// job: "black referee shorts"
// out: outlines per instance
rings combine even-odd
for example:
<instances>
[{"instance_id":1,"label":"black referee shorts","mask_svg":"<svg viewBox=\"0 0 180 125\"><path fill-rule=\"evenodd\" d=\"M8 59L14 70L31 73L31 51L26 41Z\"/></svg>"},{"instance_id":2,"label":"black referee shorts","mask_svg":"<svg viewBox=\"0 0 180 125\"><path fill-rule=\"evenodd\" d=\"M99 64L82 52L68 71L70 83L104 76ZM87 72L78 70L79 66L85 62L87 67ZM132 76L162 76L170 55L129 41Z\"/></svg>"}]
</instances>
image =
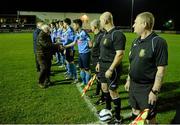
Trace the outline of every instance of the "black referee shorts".
<instances>
[{"instance_id":1,"label":"black referee shorts","mask_svg":"<svg viewBox=\"0 0 180 125\"><path fill-rule=\"evenodd\" d=\"M149 94L153 86L153 84L143 84L137 83L131 80L130 86L129 97L129 102L132 108L140 110L148 109L146 108L150 109L150 111L147 118L149 120L153 118L154 118L157 113L157 102L154 102L156 103L152 105L148 104L148 102Z\"/></svg>"},{"instance_id":2,"label":"black referee shorts","mask_svg":"<svg viewBox=\"0 0 180 125\"><path fill-rule=\"evenodd\" d=\"M114 89L115 91L118 87L120 82L120 80L121 66L120 65L114 69L113 73L111 78L109 79L105 77L105 73L109 68L111 64L112 63L102 63L101 61L100 66L100 74L99 72L100 78L100 82L103 83L107 83L108 84L108 88L113 91Z\"/></svg>"}]
</instances>

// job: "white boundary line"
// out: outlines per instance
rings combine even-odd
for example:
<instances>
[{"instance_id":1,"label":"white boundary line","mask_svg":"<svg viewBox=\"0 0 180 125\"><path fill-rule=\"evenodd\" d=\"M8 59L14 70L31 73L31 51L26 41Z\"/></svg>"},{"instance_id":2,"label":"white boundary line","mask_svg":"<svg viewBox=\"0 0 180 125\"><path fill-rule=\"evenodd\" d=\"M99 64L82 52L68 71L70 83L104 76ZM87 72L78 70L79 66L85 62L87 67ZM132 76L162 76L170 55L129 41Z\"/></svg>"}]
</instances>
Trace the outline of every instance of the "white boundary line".
<instances>
[{"instance_id":1,"label":"white boundary line","mask_svg":"<svg viewBox=\"0 0 180 125\"><path fill-rule=\"evenodd\" d=\"M99 121L97 121L94 123L88 123L91 124L106 124L102 122L99 120L99 118L99 116L98 116L96 107L90 102L90 98L88 96L84 95L83 97L88 106L92 113L94 113L94 115L98 120ZM124 113L120 114L124 117L122 118L127 118L131 116L131 112L129 113ZM82 93L83 89L82 91L82 88L81 88L79 83L77 83L76 86L80 93Z\"/></svg>"},{"instance_id":2,"label":"white boundary line","mask_svg":"<svg viewBox=\"0 0 180 125\"><path fill-rule=\"evenodd\" d=\"M89 97L85 95L83 97L88 106L91 111L91 113L92 111L94 115L98 120L99 118L99 116L98 116L96 107L91 103ZM81 88L79 83L77 83L76 86L81 94L83 90L81 89L83 88ZM103 123L99 120L95 122L96 124L101 123ZM93 123L88 123L91 124Z\"/></svg>"}]
</instances>

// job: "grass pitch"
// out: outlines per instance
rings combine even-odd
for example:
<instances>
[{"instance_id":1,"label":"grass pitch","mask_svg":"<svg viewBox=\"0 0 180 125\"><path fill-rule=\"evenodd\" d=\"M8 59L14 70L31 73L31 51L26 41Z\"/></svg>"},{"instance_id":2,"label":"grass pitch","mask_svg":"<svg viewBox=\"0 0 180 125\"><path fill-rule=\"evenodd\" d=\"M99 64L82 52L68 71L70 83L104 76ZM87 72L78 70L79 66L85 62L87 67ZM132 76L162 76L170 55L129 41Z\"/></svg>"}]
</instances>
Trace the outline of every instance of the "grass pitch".
<instances>
[{"instance_id":1,"label":"grass pitch","mask_svg":"<svg viewBox=\"0 0 180 125\"><path fill-rule=\"evenodd\" d=\"M98 120L91 111L88 107L83 98L80 97L80 93L74 84L73 86L70 80L65 80L64 75L63 69L60 69L56 66L52 66L52 71L54 72L54 76L51 76L51 80L55 82L55 85L50 87L46 89L42 89L38 87L37 82L38 75L35 68L35 64L33 51L32 38L32 33L4 33L0 35L0 102L0 124L27 124L25 123L34 124L79 124L94 123ZM180 56L180 35L170 34L159 34L167 40L169 49L169 64L167 68L167 71L159 98L159 113L157 116L157 121L161 124L170 123L173 118L175 114L176 107L180 104L179 97L180 99L180 79L179 75L180 71L179 69L180 59L179 54ZM122 99L122 114L129 113L130 111L130 107L128 103L128 95L123 88L127 74L127 68L129 64L128 59L128 55L131 43L136 36L136 34L126 33L127 40L125 56L123 62L124 68L122 78L122 82L119 91L120 95ZM95 84L87 93L88 96L95 92ZM97 97L89 100L92 104L97 101ZM104 106L95 106L98 110L102 109ZM129 123L128 119L124 123Z\"/></svg>"}]
</instances>

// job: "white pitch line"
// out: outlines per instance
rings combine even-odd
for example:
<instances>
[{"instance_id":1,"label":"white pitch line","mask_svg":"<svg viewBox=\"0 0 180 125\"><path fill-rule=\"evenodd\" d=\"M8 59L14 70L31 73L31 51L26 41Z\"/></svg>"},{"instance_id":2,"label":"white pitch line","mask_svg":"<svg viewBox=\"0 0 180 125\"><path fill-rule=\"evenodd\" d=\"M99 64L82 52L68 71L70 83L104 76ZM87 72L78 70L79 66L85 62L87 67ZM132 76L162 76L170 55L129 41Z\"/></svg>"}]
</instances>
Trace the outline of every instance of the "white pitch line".
<instances>
[{"instance_id":1,"label":"white pitch line","mask_svg":"<svg viewBox=\"0 0 180 125\"><path fill-rule=\"evenodd\" d=\"M99 117L97 113L97 109L96 108L90 101L89 97L85 95L83 97L88 106L92 112L93 112L97 119L99 119ZM79 84L76 84L76 86L78 89L81 94L83 90L82 89ZM95 122L95 123L99 124L97 123L101 123L101 121L99 120ZM90 124L91 124L91 123L90 122Z\"/></svg>"},{"instance_id":2,"label":"white pitch line","mask_svg":"<svg viewBox=\"0 0 180 125\"><path fill-rule=\"evenodd\" d=\"M92 112L93 114L94 112L94 114L97 118L98 119L99 119L99 115L97 114L97 110L95 106L90 102L90 98L88 96L84 95L83 97L89 108ZM122 115L124 119L130 117L131 116L131 112L129 113L124 113L120 114ZM83 90L82 89L80 86L79 82L77 85L76 83L76 86L78 89L81 94ZM88 123L91 124L106 124L104 123L103 123L99 120L94 123Z\"/></svg>"}]
</instances>

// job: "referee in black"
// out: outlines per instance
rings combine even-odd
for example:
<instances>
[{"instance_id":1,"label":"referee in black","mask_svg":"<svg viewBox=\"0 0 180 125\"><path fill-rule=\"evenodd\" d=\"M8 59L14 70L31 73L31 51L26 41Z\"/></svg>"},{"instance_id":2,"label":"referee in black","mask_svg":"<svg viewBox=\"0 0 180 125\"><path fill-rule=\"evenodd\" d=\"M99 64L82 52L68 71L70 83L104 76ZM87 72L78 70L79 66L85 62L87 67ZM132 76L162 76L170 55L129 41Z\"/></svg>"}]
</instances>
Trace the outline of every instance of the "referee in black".
<instances>
[{"instance_id":1,"label":"referee in black","mask_svg":"<svg viewBox=\"0 0 180 125\"><path fill-rule=\"evenodd\" d=\"M93 66L93 68L97 66L97 63L99 63L100 49L99 50L100 44L100 42L104 34L104 33L100 28L100 20L94 19L90 24L92 32L93 32L94 36L93 42L93 46L91 50L91 59ZM96 76L96 92L94 96L96 97L97 96L100 94L100 90L101 91L101 95L99 100L94 104L98 105L103 104L105 100L104 99L104 94L101 88L101 84L99 78L100 78L99 74L100 76L100 73L96 71L95 70Z\"/></svg>"},{"instance_id":2,"label":"referee in black","mask_svg":"<svg viewBox=\"0 0 180 125\"><path fill-rule=\"evenodd\" d=\"M115 123L121 123L120 111L121 107L121 102L118 91L118 85L120 81L120 74L122 70L121 67L122 69L121 65L124 53L125 48L126 38L124 34L117 28L114 26L113 21L113 17L111 13L109 12L104 12L100 17L100 23L102 27L106 32L102 39L100 43L100 63L99 61L100 68L99 66L100 72L100 76L101 86L105 96L106 104L106 109L112 110L111 109L111 101L115 102L114 103L115 113Z\"/></svg>"},{"instance_id":3,"label":"referee in black","mask_svg":"<svg viewBox=\"0 0 180 125\"><path fill-rule=\"evenodd\" d=\"M129 91L129 99L132 110L133 116L136 117L139 113L145 109L150 109L149 112L146 122L149 124L155 124L156 122L155 115L156 117L157 110L156 112L158 94L160 91L164 74L165 73L165 69L168 63L168 47L166 41L155 33L153 30L154 22L154 17L152 13L148 12L144 12L137 15L133 27L134 28L134 32L139 35L139 37L133 41L131 49L129 55L130 66L129 69L129 73L125 87L126 90Z\"/></svg>"}]
</instances>

